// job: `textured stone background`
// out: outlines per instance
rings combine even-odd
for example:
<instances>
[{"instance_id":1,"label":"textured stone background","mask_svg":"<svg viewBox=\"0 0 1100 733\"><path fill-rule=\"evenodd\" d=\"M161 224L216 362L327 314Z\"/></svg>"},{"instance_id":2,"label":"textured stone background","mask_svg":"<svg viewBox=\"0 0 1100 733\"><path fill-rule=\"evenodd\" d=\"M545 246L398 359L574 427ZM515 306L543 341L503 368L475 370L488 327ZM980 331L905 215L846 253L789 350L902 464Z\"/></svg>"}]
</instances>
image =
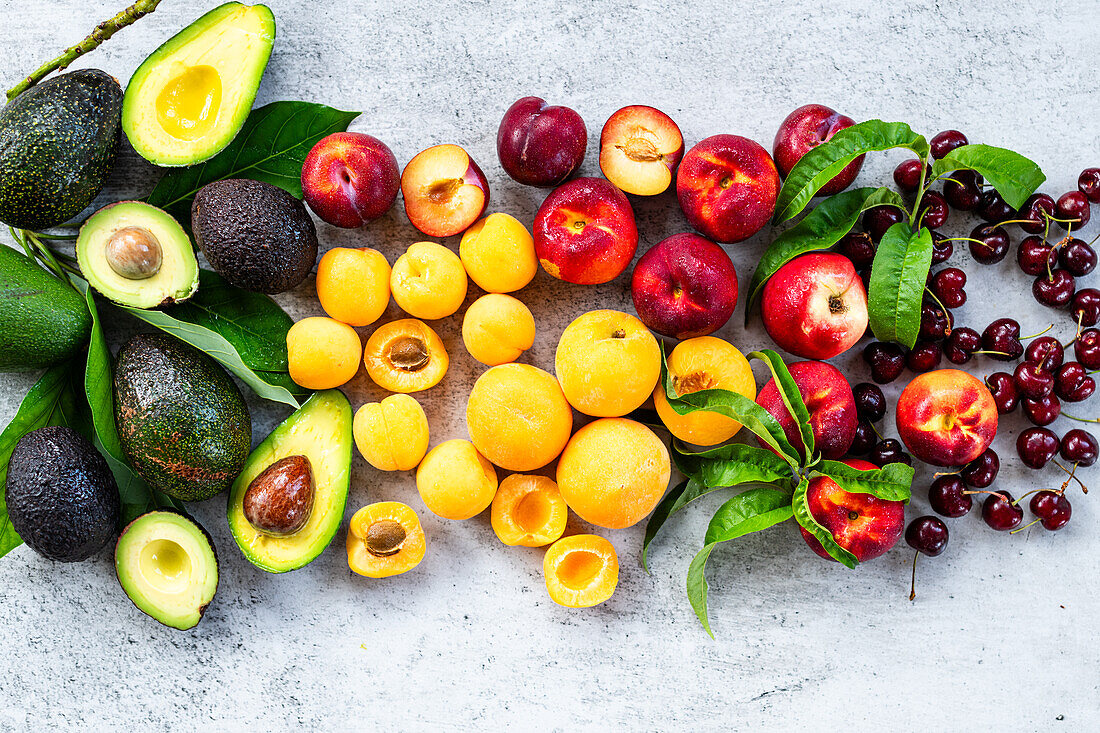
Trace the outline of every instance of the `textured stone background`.
<instances>
[{"instance_id":1,"label":"textured stone background","mask_svg":"<svg viewBox=\"0 0 1100 733\"><path fill-rule=\"evenodd\" d=\"M80 566L53 564L20 547L0 563L0 730L88 729L349 728L729 729L813 727L1080 730L1100 727L1097 553L1097 497L1074 496L1074 521L1061 533L995 534L974 515L952 523L949 552L920 566L917 602L907 601L911 554L904 546L855 572L816 559L787 525L716 551L709 568L715 642L702 633L685 599L683 577L719 495L703 501L671 524L653 549L651 577L638 566L642 527L613 534L623 567L614 599L590 611L563 610L548 600L542 584L540 551L502 547L484 517L454 524L426 515L410 475L382 475L356 459L349 511L381 498L407 501L420 511L429 536L429 555L414 573L375 583L347 571L342 534L315 563L285 577L270 576L247 564L228 535L222 497L192 508L215 539L221 558L221 586L204 622L189 633L162 628L132 608L114 580L110 552ZM533 93L578 109L590 127L585 174L597 174L596 141L606 116L627 103L652 103L677 119L689 144L721 131L747 135L769 146L779 121L798 104L823 101L857 118L901 119L929 134L955 126L979 141L1016 148L1042 164L1055 197L1074 186L1079 169L1100 163L1095 41L1100 8L1092 1L991 0L964 12L941 2L726 3L706 1L355 2L272 0L280 35L258 100L309 99L364 112L352 127L385 139L403 165L423 147L447 141L466 146L491 178L492 207L531 221L544 192L513 184L498 167L494 142L499 117L514 98ZM7 30L0 66L5 86L84 34L121 2L0 0ZM1071 338L1069 319L1033 303L1028 280L1009 262L988 271L973 263L965 250L954 259L971 273L970 300L956 315L978 329L1001 314L1017 316L1028 334L1056 320L1058 335ZM549 367L560 330L575 316L594 307L631 307L625 277L604 287L568 287L541 274L520 296L533 307L541 335L526 361ZM80 63L104 68L123 80L163 40L214 4L166 0L158 11ZM460 344L457 316L439 325L453 362L444 383L424 396L435 441L463 435L464 397L478 371ZM377 246L392 260L418 237L399 207L377 224L352 233L321 226L322 243ZM1020 468L1012 447L1022 420L1006 419L996 443L1005 464L999 486L1018 493L1062 480L1053 470L1038 475ZM635 202L644 248L686 227L672 195ZM156 174L128 150L104 201L146 194ZM0 377L0 419L9 419L34 375ZM771 232L730 248L744 285ZM743 331L740 310L721 334L746 351L769 343L760 326ZM278 299L296 317L320 312L310 284ZM860 183L882 185L901 153L870 158ZM257 441L286 413L252 401ZM347 388L355 405L379 396L362 373ZM910 513L927 512L922 472ZM844 359L855 382L868 376L858 359ZM110 313L119 342L134 326ZM964 235L972 224L956 216L949 228ZM1075 412L1098 414L1096 397ZM998 366L984 361L974 367L983 376Z\"/></svg>"}]
</instances>

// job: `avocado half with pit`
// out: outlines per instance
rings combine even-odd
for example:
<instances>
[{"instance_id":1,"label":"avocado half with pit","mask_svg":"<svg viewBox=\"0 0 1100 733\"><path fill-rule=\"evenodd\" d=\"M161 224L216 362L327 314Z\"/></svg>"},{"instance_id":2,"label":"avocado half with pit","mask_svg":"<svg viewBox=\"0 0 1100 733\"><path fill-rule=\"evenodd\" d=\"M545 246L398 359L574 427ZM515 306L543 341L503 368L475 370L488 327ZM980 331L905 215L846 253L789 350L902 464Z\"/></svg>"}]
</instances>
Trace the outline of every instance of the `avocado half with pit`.
<instances>
[{"instance_id":1,"label":"avocado half with pit","mask_svg":"<svg viewBox=\"0 0 1100 733\"><path fill-rule=\"evenodd\" d=\"M184 631L198 624L215 594L218 583L218 564L213 544L207 532L190 518L172 511L153 511L140 516L127 526L117 541L115 555L115 569L120 585L137 608L164 625Z\"/></svg>"},{"instance_id":2,"label":"avocado half with pit","mask_svg":"<svg viewBox=\"0 0 1100 733\"><path fill-rule=\"evenodd\" d=\"M95 290L111 300L125 306L144 309L181 302L189 298L196 292L199 282L199 268L190 239L175 219L159 208L137 201L125 201L106 206L88 218L81 228L76 244L76 255L81 272Z\"/></svg>"},{"instance_id":3,"label":"avocado half with pit","mask_svg":"<svg viewBox=\"0 0 1100 733\"><path fill-rule=\"evenodd\" d=\"M352 450L352 411L347 398L337 389L317 393L281 424L253 451L230 491L227 514L232 534L245 557L256 566L268 572L281 573L300 568L315 559L330 544L342 521L349 487Z\"/></svg>"},{"instance_id":4,"label":"avocado half with pit","mask_svg":"<svg viewBox=\"0 0 1100 733\"><path fill-rule=\"evenodd\" d=\"M126 89L122 109L122 128L137 152L152 163L162 166L187 166L207 160L227 146L235 137L248 116L270 55L276 32L273 13L265 6L230 2L211 10L160 46L135 71Z\"/></svg>"}]
</instances>

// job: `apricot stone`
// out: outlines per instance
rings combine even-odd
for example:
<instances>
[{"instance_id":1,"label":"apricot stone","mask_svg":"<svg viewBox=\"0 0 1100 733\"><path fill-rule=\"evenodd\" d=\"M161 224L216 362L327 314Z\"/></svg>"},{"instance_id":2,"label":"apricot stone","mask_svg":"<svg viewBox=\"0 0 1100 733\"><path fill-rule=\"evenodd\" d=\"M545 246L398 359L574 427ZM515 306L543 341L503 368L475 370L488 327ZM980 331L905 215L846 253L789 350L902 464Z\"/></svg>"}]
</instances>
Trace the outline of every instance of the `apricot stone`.
<instances>
[{"instance_id":1,"label":"apricot stone","mask_svg":"<svg viewBox=\"0 0 1100 733\"><path fill-rule=\"evenodd\" d=\"M395 394L387 397L377 403L368 403L359 408L354 417L353 434L356 445L366 461L377 469L387 471L403 471L415 469L426 453L429 441L429 426L424 410L414 398L406 394Z\"/></svg>"},{"instance_id":2,"label":"apricot stone","mask_svg":"<svg viewBox=\"0 0 1100 733\"><path fill-rule=\"evenodd\" d=\"M463 234L459 249L459 255L468 275L480 288L490 293L505 293L517 291L529 284L536 273L538 266L532 235L520 221L506 213L493 213L475 223Z\"/></svg>"},{"instance_id":3,"label":"apricot stone","mask_svg":"<svg viewBox=\"0 0 1100 733\"><path fill-rule=\"evenodd\" d=\"M502 481L493 500L491 511L491 522L496 535L504 545L534 547L544 546L560 538L566 527L568 510L555 482L548 477L537 475L511 474Z\"/></svg>"},{"instance_id":4,"label":"apricot stone","mask_svg":"<svg viewBox=\"0 0 1100 733\"><path fill-rule=\"evenodd\" d=\"M459 257L446 247L433 242L420 242L412 244L394 263L390 279L390 285L396 304L413 317L428 320L436 320L452 315L460 308L465 298L468 285L466 272Z\"/></svg>"},{"instance_id":5,"label":"apricot stone","mask_svg":"<svg viewBox=\"0 0 1100 733\"><path fill-rule=\"evenodd\" d=\"M295 383L307 389L322 390L339 387L354 377L359 367L361 344L358 334L349 325L330 318L320 317L310 317L297 322L289 329L286 337L288 354L289 373Z\"/></svg>"},{"instance_id":6,"label":"apricot stone","mask_svg":"<svg viewBox=\"0 0 1100 733\"><path fill-rule=\"evenodd\" d=\"M498 486L496 473L492 464L468 440L452 439L433 448L424 458L417 471L416 480L418 491L427 508L438 516L453 520L464 520L477 515L491 504Z\"/></svg>"},{"instance_id":7,"label":"apricot stone","mask_svg":"<svg viewBox=\"0 0 1100 733\"><path fill-rule=\"evenodd\" d=\"M355 327L362 327L372 324L382 316L389 302L391 269L385 257L378 251L370 248L354 249L338 247L327 251L322 257L318 265L316 279L317 296L322 307L330 317Z\"/></svg>"},{"instance_id":8,"label":"apricot stone","mask_svg":"<svg viewBox=\"0 0 1100 733\"><path fill-rule=\"evenodd\" d=\"M462 321L462 337L467 350L476 360L489 366L495 366L513 361L533 345L535 336L535 322L530 310L520 301L510 295L491 293L477 299L467 310Z\"/></svg>"}]
</instances>

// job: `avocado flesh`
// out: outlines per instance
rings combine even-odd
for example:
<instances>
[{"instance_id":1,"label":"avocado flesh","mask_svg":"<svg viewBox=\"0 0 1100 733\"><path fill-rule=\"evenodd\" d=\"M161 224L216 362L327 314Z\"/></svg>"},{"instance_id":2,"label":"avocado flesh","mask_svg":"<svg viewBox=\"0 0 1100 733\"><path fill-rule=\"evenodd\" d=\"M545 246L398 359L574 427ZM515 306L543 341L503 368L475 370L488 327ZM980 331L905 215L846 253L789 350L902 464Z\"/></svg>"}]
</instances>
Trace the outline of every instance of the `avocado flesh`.
<instances>
[{"instance_id":1,"label":"avocado flesh","mask_svg":"<svg viewBox=\"0 0 1100 733\"><path fill-rule=\"evenodd\" d=\"M115 569L120 585L138 609L166 626L186 630L198 624L206 608L213 598L218 584L218 566L213 546L206 532L196 523L183 515L167 511L152 511L137 518L123 531L115 547Z\"/></svg>"},{"instance_id":2,"label":"avocado flesh","mask_svg":"<svg viewBox=\"0 0 1100 733\"><path fill-rule=\"evenodd\" d=\"M187 166L207 160L227 146L237 134L249 113L269 58L275 35L274 17L267 6L230 2L211 10L159 47L136 70L127 86L122 108L122 128L137 152L152 163L162 166Z\"/></svg>"},{"instance_id":3,"label":"avocado flesh","mask_svg":"<svg viewBox=\"0 0 1100 733\"><path fill-rule=\"evenodd\" d=\"M302 567L320 555L334 537L342 521L349 487L352 438L352 412L347 399L339 390L329 390L316 394L274 430L252 453L230 491L227 514L230 528L236 542L247 559L259 568L272 573L282 573ZM243 500L246 489L257 476L277 460L296 455L305 455L311 463L314 482L314 499L312 511L306 524L293 535L279 537L263 534L250 524L244 515Z\"/></svg>"},{"instance_id":4,"label":"avocado flesh","mask_svg":"<svg viewBox=\"0 0 1100 733\"><path fill-rule=\"evenodd\" d=\"M142 202L126 201L104 207L91 216L81 228L76 245L77 260L82 273L96 291L113 301L125 306L145 309L184 301L197 291L199 280L199 270L190 239L179 224L163 210ZM107 248L114 234L132 227L148 232L158 244L162 260L159 268L151 276L139 279L125 277L111 267L108 261Z\"/></svg>"}]
</instances>

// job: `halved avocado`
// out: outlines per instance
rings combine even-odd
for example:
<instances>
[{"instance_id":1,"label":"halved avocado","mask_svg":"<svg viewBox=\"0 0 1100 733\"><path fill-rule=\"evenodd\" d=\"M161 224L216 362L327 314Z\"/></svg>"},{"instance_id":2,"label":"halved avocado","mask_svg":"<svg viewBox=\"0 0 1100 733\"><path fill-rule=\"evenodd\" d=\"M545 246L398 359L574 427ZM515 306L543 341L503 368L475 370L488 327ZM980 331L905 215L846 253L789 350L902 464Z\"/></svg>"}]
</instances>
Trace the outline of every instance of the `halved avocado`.
<instances>
[{"instance_id":1,"label":"halved avocado","mask_svg":"<svg viewBox=\"0 0 1100 733\"><path fill-rule=\"evenodd\" d=\"M164 625L183 630L196 626L215 594L218 583L218 564L212 541L204 529L188 517L172 511L152 511L133 520L123 531L116 544L115 559L116 574L123 589L137 608Z\"/></svg>"},{"instance_id":2,"label":"halved avocado","mask_svg":"<svg viewBox=\"0 0 1100 733\"><path fill-rule=\"evenodd\" d=\"M352 450L352 411L347 398L337 389L317 393L274 430L252 453L230 491L227 514L230 528L236 542L247 559L259 568L272 573L282 573L302 567L320 555L334 537L342 521L349 487ZM259 531L245 515L245 494L254 479L278 461L295 456L305 456L312 471L312 506L305 524L292 534L275 535Z\"/></svg>"},{"instance_id":3,"label":"halved avocado","mask_svg":"<svg viewBox=\"0 0 1100 733\"><path fill-rule=\"evenodd\" d=\"M175 219L159 208L137 201L125 201L106 206L88 218L81 228L76 245L76 253L80 270L93 288L110 300L129 307L150 308L184 301L196 292L199 282L199 268L190 239Z\"/></svg>"},{"instance_id":4,"label":"halved avocado","mask_svg":"<svg viewBox=\"0 0 1100 733\"><path fill-rule=\"evenodd\" d=\"M269 58L276 32L273 14L265 5L246 5L230 2L211 10L159 47L136 70L127 87L123 101L122 127L136 151L152 163L162 166L187 166L207 160L231 143L247 118Z\"/></svg>"}]
</instances>

